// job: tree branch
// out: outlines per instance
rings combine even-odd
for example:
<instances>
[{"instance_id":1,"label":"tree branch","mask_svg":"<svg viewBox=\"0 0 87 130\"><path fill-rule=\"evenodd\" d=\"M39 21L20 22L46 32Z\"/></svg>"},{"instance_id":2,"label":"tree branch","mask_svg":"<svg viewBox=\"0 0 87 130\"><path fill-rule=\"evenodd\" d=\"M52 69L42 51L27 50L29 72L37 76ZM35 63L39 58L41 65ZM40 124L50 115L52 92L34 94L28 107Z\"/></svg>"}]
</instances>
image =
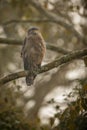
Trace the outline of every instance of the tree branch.
<instances>
[{"instance_id":1,"label":"tree branch","mask_svg":"<svg viewBox=\"0 0 87 130\"><path fill-rule=\"evenodd\" d=\"M4 44L13 45L22 45L23 41L19 40L12 39L6 38L0 38L0 44ZM65 54L67 54L71 51L65 49L59 48L61 47L54 46L48 43L46 45L47 49L60 53Z\"/></svg>"},{"instance_id":2,"label":"tree branch","mask_svg":"<svg viewBox=\"0 0 87 130\"><path fill-rule=\"evenodd\" d=\"M47 65L42 66L40 70L38 70L38 74L48 71L59 66L64 65L64 64L69 62L75 59L77 59L81 58L85 56L87 56L87 49L82 49L84 50L76 51L72 52L57 59L52 62L47 64ZM1 79L0 80L0 85L3 85L9 82L10 81L23 77L25 77L26 76L28 72L26 71L20 71L22 72L17 72L6 76Z\"/></svg>"},{"instance_id":3,"label":"tree branch","mask_svg":"<svg viewBox=\"0 0 87 130\"><path fill-rule=\"evenodd\" d=\"M65 20L60 17L59 17L55 14L46 10L47 9L44 9L43 5L42 7L40 3L35 1L36 0L31 0L29 1L31 5L35 7L40 13L45 15L46 17L50 19L50 21L54 21L56 23L64 27L64 29L65 27L67 31L68 30L74 34L74 36L76 36L83 44L87 45L87 41L86 43L87 39L81 35L80 36L80 32L79 34L75 29L71 23L70 25L68 21L68 23L63 21L67 21Z\"/></svg>"}]
</instances>

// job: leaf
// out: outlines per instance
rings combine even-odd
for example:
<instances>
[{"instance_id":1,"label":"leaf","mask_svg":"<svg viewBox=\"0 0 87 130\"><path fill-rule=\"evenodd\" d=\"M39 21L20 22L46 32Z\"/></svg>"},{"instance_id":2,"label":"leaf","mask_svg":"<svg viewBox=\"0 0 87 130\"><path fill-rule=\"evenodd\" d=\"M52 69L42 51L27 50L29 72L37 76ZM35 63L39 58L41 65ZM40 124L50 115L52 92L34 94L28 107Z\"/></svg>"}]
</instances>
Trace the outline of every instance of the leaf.
<instances>
[{"instance_id":1,"label":"leaf","mask_svg":"<svg viewBox=\"0 0 87 130\"><path fill-rule=\"evenodd\" d=\"M50 120L50 125L53 126L55 119L56 118L51 117Z\"/></svg>"},{"instance_id":2,"label":"leaf","mask_svg":"<svg viewBox=\"0 0 87 130\"><path fill-rule=\"evenodd\" d=\"M83 86L83 89L86 90L87 90L87 85Z\"/></svg>"},{"instance_id":3,"label":"leaf","mask_svg":"<svg viewBox=\"0 0 87 130\"><path fill-rule=\"evenodd\" d=\"M87 56L83 58L86 68L87 66Z\"/></svg>"}]
</instances>

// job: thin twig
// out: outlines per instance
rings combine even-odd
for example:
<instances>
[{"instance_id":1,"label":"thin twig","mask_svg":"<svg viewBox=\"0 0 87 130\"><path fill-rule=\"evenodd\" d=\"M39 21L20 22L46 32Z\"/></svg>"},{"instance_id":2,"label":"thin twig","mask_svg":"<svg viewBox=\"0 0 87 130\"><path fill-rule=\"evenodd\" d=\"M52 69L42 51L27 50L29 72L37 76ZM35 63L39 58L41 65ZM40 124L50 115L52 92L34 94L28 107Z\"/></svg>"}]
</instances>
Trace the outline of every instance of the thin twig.
<instances>
[{"instance_id":1,"label":"thin twig","mask_svg":"<svg viewBox=\"0 0 87 130\"><path fill-rule=\"evenodd\" d=\"M54 22L54 19L53 21L49 19L28 19L24 20L20 19L13 19L6 21L1 24L4 26L6 26L10 24L17 23L17 24L20 23L42 23L40 22L44 23L43 22L47 23L50 22Z\"/></svg>"}]
</instances>

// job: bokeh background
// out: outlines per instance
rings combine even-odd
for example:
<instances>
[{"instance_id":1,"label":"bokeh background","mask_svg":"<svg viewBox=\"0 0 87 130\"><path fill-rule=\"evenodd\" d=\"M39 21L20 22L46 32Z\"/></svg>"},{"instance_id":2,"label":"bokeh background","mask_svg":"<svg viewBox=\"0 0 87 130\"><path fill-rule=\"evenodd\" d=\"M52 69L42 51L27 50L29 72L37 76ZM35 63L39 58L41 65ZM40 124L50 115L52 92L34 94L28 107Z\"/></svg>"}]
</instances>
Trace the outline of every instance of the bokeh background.
<instances>
[{"instance_id":1,"label":"bokeh background","mask_svg":"<svg viewBox=\"0 0 87 130\"><path fill-rule=\"evenodd\" d=\"M83 92L82 91L82 87L87 77L87 60L78 59L57 68L55 68L47 72L38 75L33 85L28 87L25 82L25 78L21 78L6 84L0 88L0 113L2 118L3 116L3 123L7 117L12 119L16 120L15 126L22 121L16 122L23 118L22 123L23 124L26 119L31 128L35 125L35 129L40 129L40 125L46 125L42 128L49 129L51 128L55 130L55 129L62 130L74 130L75 126L70 122L68 123L64 123L68 125L62 127L58 125L62 120L64 121L68 120L64 116L69 114L69 110L75 110L78 105L78 109L77 116L79 116L79 112L85 108L79 105L82 100L81 95L79 95L79 91ZM68 51L73 51L83 49L87 47L87 41L86 43L87 33L87 0L23 0L0 0L0 38L7 39L12 39L19 40L23 41L27 31L30 27L35 26L39 27L47 45L48 44L59 47ZM13 45L6 44L0 40L0 77L2 77L15 72L23 70L23 64L20 53L21 51L22 45L12 44ZM53 61L55 59L65 54L63 53L57 52L47 49L42 65L46 64ZM15 115L14 113L18 113L16 116L10 117L11 115ZM78 118L74 116L71 120ZM4 113L6 113L6 117L4 117ZM7 121L11 124L13 122ZM73 112L76 115L76 111ZM65 115L61 115L63 114L65 111ZM14 112L12 114L9 112ZM22 124L21 127L23 129ZM2 122L1 118L0 121Z\"/></svg>"}]
</instances>

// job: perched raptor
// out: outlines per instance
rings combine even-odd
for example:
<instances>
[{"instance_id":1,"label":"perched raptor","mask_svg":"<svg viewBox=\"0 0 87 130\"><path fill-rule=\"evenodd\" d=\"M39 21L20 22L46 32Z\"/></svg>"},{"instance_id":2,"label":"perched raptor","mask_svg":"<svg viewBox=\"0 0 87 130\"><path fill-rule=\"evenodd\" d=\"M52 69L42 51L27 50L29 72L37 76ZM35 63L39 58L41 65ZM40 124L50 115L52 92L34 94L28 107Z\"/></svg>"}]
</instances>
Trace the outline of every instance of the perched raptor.
<instances>
[{"instance_id":1,"label":"perched raptor","mask_svg":"<svg viewBox=\"0 0 87 130\"><path fill-rule=\"evenodd\" d=\"M28 86L32 85L36 76L36 74L34 72L38 70L40 68L41 64L42 61L45 53L46 48L45 46L45 42L38 28L37 27L33 27L29 29L24 40L23 46L22 48L21 55L23 59L24 65L24 69L29 71L29 73L26 77L26 83Z\"/></svg>"}]
</instances>

